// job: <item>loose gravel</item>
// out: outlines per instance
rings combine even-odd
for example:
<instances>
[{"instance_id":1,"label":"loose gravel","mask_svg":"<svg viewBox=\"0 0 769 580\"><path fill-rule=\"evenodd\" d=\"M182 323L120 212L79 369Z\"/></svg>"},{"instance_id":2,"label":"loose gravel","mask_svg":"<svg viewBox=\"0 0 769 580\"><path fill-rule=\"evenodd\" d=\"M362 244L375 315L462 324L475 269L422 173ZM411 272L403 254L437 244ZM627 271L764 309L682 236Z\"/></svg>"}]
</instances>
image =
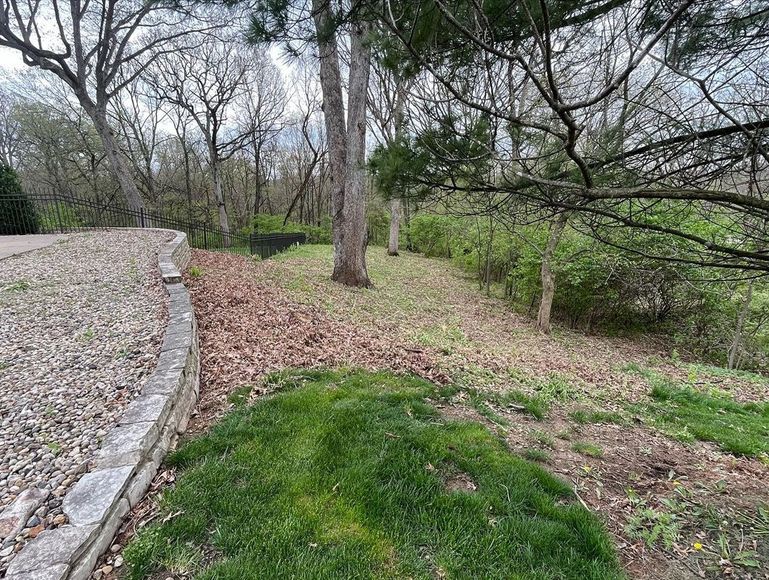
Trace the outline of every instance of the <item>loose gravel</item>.
<instances>
[{"instance_id":1,"label":"loose gravel","mask_svg":"<svg viewBox=\"0 0 769 580\"><path fill-rule=\"evenodd\" d=\"M89 467L89 461L123 408L137 395L157 363L167 306L157 265L157 251L172 235L163 232L137 231L106 231L74 234L53 246L0 261L0 451L0 510L12 502L26 488L34 486L51 491L46 501L33 513L21 535L5 539L0 548L0 573L27 539L46 529L66 523L61 508L62 497Z\"/></svg>"}]
</instances>

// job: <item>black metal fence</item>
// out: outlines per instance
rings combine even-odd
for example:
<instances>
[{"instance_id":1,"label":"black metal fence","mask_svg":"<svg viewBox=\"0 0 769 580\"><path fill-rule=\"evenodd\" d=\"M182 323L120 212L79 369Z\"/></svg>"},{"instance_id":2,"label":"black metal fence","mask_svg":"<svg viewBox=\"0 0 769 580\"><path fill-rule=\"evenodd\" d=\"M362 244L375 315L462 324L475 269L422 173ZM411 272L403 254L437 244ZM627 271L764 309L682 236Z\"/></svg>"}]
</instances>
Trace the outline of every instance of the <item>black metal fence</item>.
<instances>
[{"instance_id":1,"label":"black metal fence","mask_svg":"<svg viewBox=\"0 0 769 580\"><path fill-rule=\"evenodd\" d=\"M263 259L269 258L279 252L289 248L306 242L306 233L282 233L280 234L250 234L250 250L252 254L258 254Z\"/></svg>"},{"instance_id":2,"label":"black metal fence","mask_svg":"<svg viewBox=\"0 0 769 580\"><path fill-rule=\"evenodd\" d=\"M258 254L265 258L291 246L306 241L305 234L264 234L251 236L233 233L226 233L220 228L210 224L169 217L161 213L84 199L51 194L28 194L24 198L3 200L2 224L0 230L9 233L35 232L40 233L65 233L122 227L159 228L178 230L186 233L191 247L208 250L223 251L245 255ZM32 205L33 211L28 211L28 204Z\"/></svg>"}]
</instances>

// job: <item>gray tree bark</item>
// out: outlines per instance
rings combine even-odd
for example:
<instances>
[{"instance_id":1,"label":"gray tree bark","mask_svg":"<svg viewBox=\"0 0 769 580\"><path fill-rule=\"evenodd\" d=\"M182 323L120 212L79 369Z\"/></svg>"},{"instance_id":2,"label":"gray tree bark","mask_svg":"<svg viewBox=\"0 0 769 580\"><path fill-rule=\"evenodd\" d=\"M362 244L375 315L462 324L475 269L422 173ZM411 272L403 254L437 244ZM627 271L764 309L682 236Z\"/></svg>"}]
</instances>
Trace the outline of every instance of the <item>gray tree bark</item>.
<instances>
[{"instance_id":1,"label":"gray tree bark","mask_svg":"<svg viewBox=\"0 0 769 580\"><path fill-rule=\"evenodd\" d=\"M119 147L114 132L109 123L105 109L92 104L84 105L85 111L91 118L104 146L105 152L111 168L131 209L139 211L144 208L142 197L134 180L130 168ZM80 103L83 104L83 98Z\"/></svg>"},{"instance_id":2,"label":"gray tree bark","mask_svg":"<svg viewBox=\"0 0 769 580\"><path fill-rule=\"evenodd\" d=\"M216 158L215 152L211 159L212 178L219 217L219 224L222 231L222 236L225 247L229 247L230 243L230 232L228 216L224 199L221 174L220 160Z\"/></svg>"},{"instance_id":3,"label":"gray tree bark","mask_svg":"<svg viewBox=\"0 0 769 580\"><path fill-rule=\"evenodd\" d=\"M390 208L391 212L388 249L387 253L391 256L397 256L399 248L399 235L401 212L401 208L402 204L400 198L394 198L390 200Z\"/></svg>"},{"instance_id":4,"label":"gray tree bark","mask_svg":"<svg viewBox=\"0 0 769 580\"><path fill-rule=\"evenodd\" d=\"M353 24L350 36L350 57L348 91L348 109L346 123L334 17L329 0L313 0L313 16L316 28L320 63L320 78L323 97L323 110L329 150L329 160L331 173L332 226L334 250L334 267L331 279L350 286L370 287L371 283L366 269L365 170L366 101L370 61L370 48L365 38L368 28L367 24Z\"/></svg>"},{"instance_id":5,"label":"gray tree bark","mask_svg":"<svg viewBox=\"0 0 769 580\"><path fill-rule=\"evenodd\" d=\"M555 289L555 275L552 269L552 263L553 257L568 219L567 213L561 213L556 220L552 222L548 242L542 256L541 269L541 275L542 291L537 320L537 329L544 334L549 334L551 330L551 312Z\"/></svg>"},{"instance_id":6,"label":"gray tree bark","mask_svg":"<svg viewBox=\"0 0 769 580\"><path fill-rule=\"evenodd\" d=\"M742 348L744 329L752 300L754 280L752 278L748 285L745 300L739 313L736 327L733 339L728 354L728 369L735 369Z\"/></svg>"},{"instance_id":7,"label":"gray tree bark","mask_svg":"<svg viewBox=\"0 0 769 580\"><path fill-rule=\"evenodd\" d=\"M394 130L396 143L399 141L405 130L404 113L406 92L403 79L398 75L395 90L396 93L394 107ZM400 198L393 198L390 203L391 211L390 228L388 248L388 255L397 257L399 248L399 235L401 216L402 203Z\"/></svg>"}]
</instances>

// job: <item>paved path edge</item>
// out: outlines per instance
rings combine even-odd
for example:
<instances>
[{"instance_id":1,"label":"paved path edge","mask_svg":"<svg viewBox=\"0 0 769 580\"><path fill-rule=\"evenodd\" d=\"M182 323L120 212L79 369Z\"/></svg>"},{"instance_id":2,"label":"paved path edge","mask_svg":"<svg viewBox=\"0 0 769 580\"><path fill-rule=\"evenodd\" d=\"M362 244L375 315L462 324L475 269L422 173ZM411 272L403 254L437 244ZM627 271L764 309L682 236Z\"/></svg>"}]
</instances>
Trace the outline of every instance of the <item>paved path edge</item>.
<instances>
[{"instance_id":1,"label":"paved path edge","mask_svg":"<svg viewBox=\"0 0 769 580\"><path fill-rule=\"evenodd\" d=\"M190 250L185 233L173 231L176 237L161 248L158 258L160 273L169 297L169 315L157 367L136 399L129 404L115 426L108 432L90 470L64 496L62 508L70 523L54 529L44 531L28 543L11 561L5 575L5 580L84 580L89 578L99 558L109 547L124 517L144 495L169 449L176 443L179 435L185 431L190 414L197 401L199 390L199 351L197 325L188 291L182 282L181 274L190 262Z\"/></svg>"}]
</instances>

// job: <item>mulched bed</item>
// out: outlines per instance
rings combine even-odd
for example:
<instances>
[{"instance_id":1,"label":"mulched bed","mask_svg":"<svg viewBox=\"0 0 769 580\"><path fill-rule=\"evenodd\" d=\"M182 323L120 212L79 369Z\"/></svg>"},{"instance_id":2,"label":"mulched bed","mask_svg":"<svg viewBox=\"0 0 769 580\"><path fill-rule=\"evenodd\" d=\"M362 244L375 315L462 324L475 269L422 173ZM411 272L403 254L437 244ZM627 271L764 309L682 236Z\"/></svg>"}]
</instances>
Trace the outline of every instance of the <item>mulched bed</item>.
<instances>
[{"instance_id":1,"label":"mulched bed","mask_svg":"<svg viewBox=\"0 0 769 580\"><path fill-rule=\"evenodd\" d=\"M445 383L449 378L436 368L435 363L423 349L408 348L379 332L362 329L334 319L318 308L298 303L280 288L260 283L258 265L243 256L194 251L193 260L203 273L201 277L186 277L199 325L201 358L201 399L196 419L190 424L193 431L205 428L228 408L228 395L239 386L257 385L256 394L261 392L258 386L266 373L287 368L311 368L327 366L348 366L376 370L386 369L398 372L411 372L434 382Z\"/></svg>"}]
</instances>

